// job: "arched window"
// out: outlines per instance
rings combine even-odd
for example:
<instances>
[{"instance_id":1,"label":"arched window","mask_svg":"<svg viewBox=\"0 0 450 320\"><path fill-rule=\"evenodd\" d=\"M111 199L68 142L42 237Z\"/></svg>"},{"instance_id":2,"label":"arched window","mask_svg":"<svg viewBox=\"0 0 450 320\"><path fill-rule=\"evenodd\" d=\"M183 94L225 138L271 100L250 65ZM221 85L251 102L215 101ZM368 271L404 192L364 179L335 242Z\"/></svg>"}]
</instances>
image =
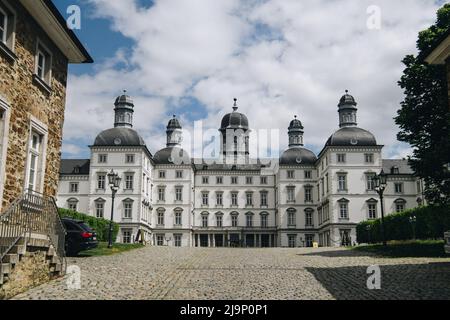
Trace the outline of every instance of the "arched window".
<instances>
[{"instance_id":1,"label":"arched window","mask_svg":"<svg viewBox=\"0 0 450 320\"><path fill-rule=\"evenodd\" d=\"M246 227L250 228L253 227L253 222L254 214L252 212L248 212L247 214L246 212Z\"/></svg>"},{"instance_id":2,"label":"arched window","mask_svg":"<svg viewBox=\"0 0 450 320\"><path fill-rule=\"evenodd\" d=\"M314 227L314 221L313 216L314 210L312 208L308 208L306 209L305 210L305 226L308 227Z\"/></svg>"},{"instance_id":3,"label":"arched window","mask_svg":"<svg viewBox=\"0 0 450 320\"><path fill-rule=\"evenodd\" d=\"M201 215L202 222L202 226L203 228L207 228L209 225L209 212L202 212Z\"/></svg>"},{"instance_id":4,"label":"arched window","mask_svg":"<svg viewBox=\"0 0 450 320\"><path fill-rule=\"evenodd\" d=\"M69 210L76 211L78 210L78 204L79 200L75 198L71 198L67 200L68 208Z\"/></svg>"},{"instance_id":5,"label":"arched window","mask_svg":"<svg viewBox=\"0 0 450 320\"><path fill-rule=\"evenodd\" d=\"M95 210L97 219L98 218L104 218L104 214L105 206L106 201L102 198L99 198L94 201L95 205Z\"/></svg>"},{"instance_id":6,"label":"arched window","mask_svg":"<svg viewBox=\"0 0 450 320\"><path fill-rule=\"evenodd\" d=\"M289 227L295 227L296 225L296 216L297 210L294 208L290 208L288 209L287 210L287 223Z\"/></svg>"},{"instance_id":7,"label":"arched window","mask_svg":"<svg viewBox=\"0 0 450 320\"><path fill-rule=\"evenodd\" d=\"M182 224L182 215L183 209L181 208L177 208L175 209L174 210L174 225L177 226L181 226Z\"/></svg>"},{"instance_id":8,"label":"arched window","mask_svg":"<svg viewBox=\"0 0 450 320\"><path fill-rule=\"evenodd\" d=\"M135 201L129 198L128 198L124 200L123 201L123 219L132 219L133 211L133 203Z\"/></svg>"},{"instance_id":9,"label":"arched window","mask_svg":"<svg viewBox=\"0 0 450 320\"><path fill-rule=\"evenodd\" d=\"M344 198L338 200L339 210L339 218L342 219L346 220L349 219L349 203L350 201Z\"/></svg>"}]
</instances>

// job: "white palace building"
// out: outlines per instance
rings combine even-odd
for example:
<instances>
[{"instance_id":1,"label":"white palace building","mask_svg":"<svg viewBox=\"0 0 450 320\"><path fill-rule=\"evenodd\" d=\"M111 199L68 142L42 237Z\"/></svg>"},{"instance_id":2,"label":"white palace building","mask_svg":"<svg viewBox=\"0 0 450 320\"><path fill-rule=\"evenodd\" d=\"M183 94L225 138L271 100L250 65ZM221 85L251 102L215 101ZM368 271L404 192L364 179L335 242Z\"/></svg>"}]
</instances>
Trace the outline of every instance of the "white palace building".
<instances>
[{"instance_id":1,"label":"white palace building","mask_svg":"<svg viewBox=\"0 0 450 320\"><path fill-rule=\"evenodd\" d=\"M221 153L226 161L212 163L191 159L188 153L181 148L182 128L176 116L167 125L167 147L152 155L139 133L132 129L134 103L126 93L115 100L115 127L99 133L91 147L91 159L75 160L62 160L57 202L59 206L106 219L110 218L112 197L107 175L112 169L122 177L122 183L115 199L114 220L121 226L117 241L125 243L144 241L152 245L211 247L237 246L244 247L311 247L315 242L322 246L352 245L356 243L356 225L362 221L379 217L381 208L378 196L374 189L372 178L382 170L389 175L384 204L385 212L390 213L416 207L422 203L422 182L415 177L406 160L382 160L382 147L371 133L357 126L357 102L347 92L340 100L338 107L340 128L330 136L322 151L317 155L303 146L303 124L296 118L291 121L288 131L289 148L269 165L249 159L250 131L248 118L237 110L236 102L232 112L224 116L219 130L221 134Z\"/></svg>"}]
</instances>

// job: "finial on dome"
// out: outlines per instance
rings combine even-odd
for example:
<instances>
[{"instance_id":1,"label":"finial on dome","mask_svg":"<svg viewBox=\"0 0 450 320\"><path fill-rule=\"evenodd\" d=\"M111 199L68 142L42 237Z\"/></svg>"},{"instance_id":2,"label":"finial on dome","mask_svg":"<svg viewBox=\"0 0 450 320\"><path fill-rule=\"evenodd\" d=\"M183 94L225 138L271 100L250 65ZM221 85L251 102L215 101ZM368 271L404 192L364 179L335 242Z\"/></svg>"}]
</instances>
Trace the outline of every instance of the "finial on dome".
<instances>
[{"instance_id":1,"label":"finial on dome","mask_svg":"<svg viewBox=\"0 0 450 320\"><path fill-rule=\"evenodd\" d=\"M238 110L237 101L239 100L236 98L234 98L234 101L233 110L236 111Z\"/></svg>"},{"instance_id":2,"label":"finial on dome","mask_svg":"<svg viewBox=\"0 0 450 320\"><path fill-rule=\"evenodd\" d=\"M347 95L349 92L349 90L346 89L345 92Z\"/></svg>"},{"instance_id":3,"label":"finial on dome","mask_svg":"<svg viewBox=\"0 0 450 320\"><path fill-rule=\"evenodd\" d=\"M297 115L294 115L294 118L297 119Z\"/></svg>"}]
</instances>

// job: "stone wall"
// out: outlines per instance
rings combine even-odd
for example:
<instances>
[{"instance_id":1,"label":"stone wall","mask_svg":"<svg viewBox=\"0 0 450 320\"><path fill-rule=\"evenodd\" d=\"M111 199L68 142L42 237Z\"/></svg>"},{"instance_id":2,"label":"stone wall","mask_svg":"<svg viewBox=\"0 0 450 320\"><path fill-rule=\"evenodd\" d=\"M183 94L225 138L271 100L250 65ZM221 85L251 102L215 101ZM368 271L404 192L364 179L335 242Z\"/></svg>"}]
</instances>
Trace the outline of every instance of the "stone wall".
<instances>
[{"instance_id":1,"label":"stone wall","mask_svg":"<svg viewBox=\"0 0 450 320\"><path fill-rule=\"evenodd\" d=\"M0 95L6 99L10 106L9 139L6 160L6 171L2 205L2 211L23 192L25 185L27 153L31 115L48 126L48 142L46 152L46 164L45 168L43 193L53 196L57 193L58 174L61 154L62 134L62 129L64 118L65 100L68 60L53 43L46 34L19 2L8 0L9 5L16 11L16 31L15 42L13 51L18 58L14 61L8 58L0 51ZM38 39L50 50L52 57L52 63L51 92L46 91L32 79L35 72L35 57Z\"/></svg>"}]
</instances>

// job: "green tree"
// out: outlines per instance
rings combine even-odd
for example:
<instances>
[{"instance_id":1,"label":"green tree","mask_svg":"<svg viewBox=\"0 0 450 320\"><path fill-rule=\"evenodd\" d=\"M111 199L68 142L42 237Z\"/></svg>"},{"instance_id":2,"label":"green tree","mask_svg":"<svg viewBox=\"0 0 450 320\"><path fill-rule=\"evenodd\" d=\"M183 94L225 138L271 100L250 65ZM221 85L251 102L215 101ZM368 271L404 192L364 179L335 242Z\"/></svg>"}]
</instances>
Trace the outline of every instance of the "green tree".
<instances>
[{"instance_id":1,"label":"green tree","mask_svg":"<svg viewBox=\"0 0 450 320\"><path fill-rule=\"evenodd\" d=\"M450 4L446 4L437 11L437 21L429 28L419 33L417 44L419 56L407 55L402 62L407 66L399 83L405 94L405 98L395 120L401 130L398 134L398 140L409 143L413 148L413 155L409 159L410 164L418 176L425 180L425 196L430 203L450 203L450 174L448 166L450 162L450 110L448 102L446 71L445 66L429 65L423 61L423 57L440 38L446 34L450 27Z\"/></svg>"}]
</instances>

